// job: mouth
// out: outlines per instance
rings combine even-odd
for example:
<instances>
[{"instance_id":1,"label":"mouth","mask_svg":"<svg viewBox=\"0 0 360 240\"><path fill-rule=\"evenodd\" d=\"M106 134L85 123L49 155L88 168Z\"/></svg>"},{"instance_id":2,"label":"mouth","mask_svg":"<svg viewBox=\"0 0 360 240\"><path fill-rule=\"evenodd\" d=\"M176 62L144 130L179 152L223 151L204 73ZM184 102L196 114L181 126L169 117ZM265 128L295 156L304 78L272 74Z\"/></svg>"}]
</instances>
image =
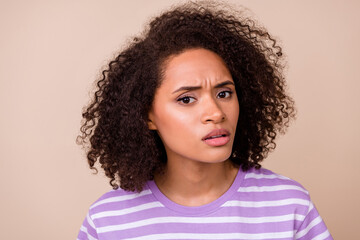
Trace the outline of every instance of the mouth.
<instances>
[{"instance_id":1,"label":"mouth","mask_svg":"<svg viewBox=\"0 0 360 240\"><path fill-rule=\"evenodd\" d=\"M230 141L230 133L228 130L224 129L216 129L212 131L204 137L202 139L205 143L211 146L222 146L226 144Z\"/></svg>"},{"instance_id":2,"label":"mouth","mask_svg":"<svg viewBox=\"0 0 360 240\"><path fill-rule=\"evenodd\" d=\"M225 134L221 135L218 135L209 137L204 139L204 140L217 138L224 137L228 136Z\"/></svg>"}]
</instances>

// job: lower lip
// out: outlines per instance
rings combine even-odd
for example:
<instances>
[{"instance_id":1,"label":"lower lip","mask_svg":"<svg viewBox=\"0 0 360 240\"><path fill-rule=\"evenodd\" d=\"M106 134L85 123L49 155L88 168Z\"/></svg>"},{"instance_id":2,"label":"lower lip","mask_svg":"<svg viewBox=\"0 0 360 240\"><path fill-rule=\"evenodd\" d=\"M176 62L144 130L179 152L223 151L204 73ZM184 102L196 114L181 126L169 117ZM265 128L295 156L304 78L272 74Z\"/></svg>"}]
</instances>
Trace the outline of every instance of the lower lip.
<instances>
[{"instance_id":1,"label":"lower lip","mask_svg":"<svg viewBox=\"0 0 360 240\"><path fill-rule=\"evenodd\" d=\"M209 139L204 140L205 143L211 146L217 147L218 146L222 146L226 144L230 141L230 137L228 136L224 136L226 137L221 137Z\"/></svg>"}]
</instances>

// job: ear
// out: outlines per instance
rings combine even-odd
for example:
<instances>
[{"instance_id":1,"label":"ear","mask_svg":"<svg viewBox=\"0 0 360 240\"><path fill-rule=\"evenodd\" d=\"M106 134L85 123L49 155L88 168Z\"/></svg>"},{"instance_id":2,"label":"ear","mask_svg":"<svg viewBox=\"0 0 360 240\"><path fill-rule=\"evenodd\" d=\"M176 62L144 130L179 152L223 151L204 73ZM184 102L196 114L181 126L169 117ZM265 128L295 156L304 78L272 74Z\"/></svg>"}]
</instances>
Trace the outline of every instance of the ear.
<instances>
[{"instance_id":1,"label":"ear","mask_svg":"<svg viewBox=\"0 0 360 240\"><path fill-rule=\"evenodd\" d=\"M157 128L153 120L154 119L153 116L152 112L150 111L148 115L148 122L147 120L148 128L151 130L157 130Z\"/></svg>"}]
</instances>

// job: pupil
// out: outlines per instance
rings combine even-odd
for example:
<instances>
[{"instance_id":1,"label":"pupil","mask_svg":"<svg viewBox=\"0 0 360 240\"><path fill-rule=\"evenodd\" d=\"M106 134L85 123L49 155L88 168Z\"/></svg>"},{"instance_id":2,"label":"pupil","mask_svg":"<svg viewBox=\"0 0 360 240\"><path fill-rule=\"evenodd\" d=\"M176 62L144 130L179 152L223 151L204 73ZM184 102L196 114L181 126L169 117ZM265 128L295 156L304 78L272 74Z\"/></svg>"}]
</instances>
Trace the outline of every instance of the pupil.
<instances>
[{"instance_id":1,"label":"pupil","mask_svg":"<svg viewBox=\"0 0 360 240\"><path fill-rule=\"evenodd\" d=\"M224 92L220 92L222 93L219 93L219 97L222 97L220 98L225 97L225 93Z\"/></svg>"},{"instance_id":2,"label":"pupil","mask_svg":"<svg viewBox=\"0 0 360 240\"><path fill-rule=\"evenodd\" d=\"M184 103L189 103L190 100L189 97L185 97L183 100Z\"/></svg>"}]
</instances>

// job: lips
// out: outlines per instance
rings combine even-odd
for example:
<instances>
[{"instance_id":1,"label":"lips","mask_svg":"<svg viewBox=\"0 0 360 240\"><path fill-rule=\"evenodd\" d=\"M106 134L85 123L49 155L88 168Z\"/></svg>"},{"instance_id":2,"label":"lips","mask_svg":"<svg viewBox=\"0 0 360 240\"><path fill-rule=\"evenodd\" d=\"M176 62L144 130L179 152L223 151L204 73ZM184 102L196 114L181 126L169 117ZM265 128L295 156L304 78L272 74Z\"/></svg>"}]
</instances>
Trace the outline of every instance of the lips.
<instances>
[{"instance_id":1,"label":"lips","mask_svg":"<svg viewBox=\"0 0 360 240\"><path fill-rule=\"evenodd\" d=\"M225 129L215 129L213 130L201 139L204 140L213 139L217 138L226 137L230 135L230 132Z\"/></svg>"}]
</instances>

